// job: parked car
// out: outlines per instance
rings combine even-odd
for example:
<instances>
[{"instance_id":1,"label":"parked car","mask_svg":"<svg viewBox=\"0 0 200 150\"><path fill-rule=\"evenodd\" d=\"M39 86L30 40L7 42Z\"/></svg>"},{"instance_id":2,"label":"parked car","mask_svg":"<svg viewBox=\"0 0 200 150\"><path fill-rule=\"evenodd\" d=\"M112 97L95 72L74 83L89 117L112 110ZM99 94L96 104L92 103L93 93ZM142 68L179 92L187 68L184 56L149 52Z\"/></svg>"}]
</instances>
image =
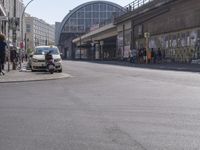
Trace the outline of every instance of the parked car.
<instances>
[{"instance_id":1,"label":"parked car","mask_svg":"<svg viewBox=\"0 0 200 150\"><path fill-rule=\"evenodd\" d=\"M31 59L31 60L30 64L31 63L30 67L31 65L31 70L33 71L46 70L46 65L45 56L50 50L51 52L52 53L55 64L55 71L62 72L62 64L61 53L60 53L58 48L55 46L37 46L34 51L33 55Z\"/></svg>"}]
</instances>

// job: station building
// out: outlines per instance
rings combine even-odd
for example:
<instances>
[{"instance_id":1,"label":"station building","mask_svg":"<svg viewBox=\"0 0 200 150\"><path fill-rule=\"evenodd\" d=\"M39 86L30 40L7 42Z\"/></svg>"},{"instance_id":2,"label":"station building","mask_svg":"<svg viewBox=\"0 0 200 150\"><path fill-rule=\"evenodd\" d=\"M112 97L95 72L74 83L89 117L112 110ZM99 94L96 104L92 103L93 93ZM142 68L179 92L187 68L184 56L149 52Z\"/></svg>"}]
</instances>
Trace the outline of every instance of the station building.
<instances>
[{"instance_id":1,"label":"station building","mask_svg":"<svg viewBox=\"0 0 200 150\"><path fill-rule=\"evenodd\" d=\"M57 22L56 25L56 44L59 48L62 53L64 58L69 59L82 58L87 59L88 55L87 46L86 47L82 46L77 49L72 42L73 39L81 37L81 35L96 29L104 25L105 23L112 22L114 18L121 15L125 12L124 8L114 3L106 1L92 1L83 4L75 8L68 13L61 23Z\"/></svg>"},{"instance_id":2,"label":"station building","mask_svg":"<svg viewBox=\"0 0 200 150\"><path fill-rule=\"evenodd\" d=\"M130 57L131 50L136 49L137 51L141 49L146 48L149 53L153 48L156 53L159 48L162 52L163 58L166 62L186 63L190 63L196 59L200 59L200 20L199 16L200 10L200 3L196 0L149 0L142 5L138 7L134 7L136 2L142 1L144 0L136 0L129 4L130 10L118 17L116 17L112 23L93 31L81 36L81 38L77 38L72 41L78 46L82 43L94 43L96 46L97 41L103 45L101 49L101 53L105 53L107 45L105 41L111 37L115 43L116 47L114 51L115 55L110 58L112 59L125 59ZM108 54L109 56L103 56L103 60L104 59L112 55ZM97 50L93 50L94 53L98 52ZM115 39L113 39L113 35L115 35ZM94 57L94 59L98 59L98 57ZM95 39L92 42L91 38Z\"/></svg>"}]
</instances>

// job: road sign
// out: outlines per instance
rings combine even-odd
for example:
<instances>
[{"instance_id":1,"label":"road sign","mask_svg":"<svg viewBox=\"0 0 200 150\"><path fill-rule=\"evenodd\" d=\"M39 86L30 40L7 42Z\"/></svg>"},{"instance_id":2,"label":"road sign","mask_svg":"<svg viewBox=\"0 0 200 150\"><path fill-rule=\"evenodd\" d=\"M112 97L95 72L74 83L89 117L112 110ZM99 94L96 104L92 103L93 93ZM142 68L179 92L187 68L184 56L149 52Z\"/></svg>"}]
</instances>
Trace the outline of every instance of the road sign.
<instances>
[{"instance_id":1,"label":"road sign","mask_svg":"<svg viewBox=\"0 0 200 150\"><path fill-rule=\"evenodd\" d=\"M3 21L7 21L8 19L8 17L6 16L0 16L0 20Z\"/></svg>"}]
</instances>

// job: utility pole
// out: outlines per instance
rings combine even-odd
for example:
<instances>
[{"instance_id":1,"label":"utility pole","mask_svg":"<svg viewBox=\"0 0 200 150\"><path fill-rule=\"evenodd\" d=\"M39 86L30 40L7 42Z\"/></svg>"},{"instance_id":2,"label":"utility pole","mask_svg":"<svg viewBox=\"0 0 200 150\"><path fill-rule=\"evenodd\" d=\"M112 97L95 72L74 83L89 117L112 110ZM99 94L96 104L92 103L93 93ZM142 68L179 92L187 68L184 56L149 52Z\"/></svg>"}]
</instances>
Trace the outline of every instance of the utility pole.
<instances>
[{"instance_id":1,"label":"utility pole","mask_svg":"<svg viewBox=\"0 0 200 150\"><path fill-rule=\"evenodd\" d=\"M23 27L24 23L23 25L24 17L24 15L25 11L28 6L33 0L30 0L26 5L23 10L21 17L21 39L22 47L23 47L24 40L23 33L24 35ZM20 48L19 53L21 56L22 49L24 48ZM20 58L20 69L21 69L22 65L21 62L22 63ZM15 1L16 1L17 0L15 0Z\"/></svg>"},{"instance_id":2,"label":"utility pole","mask_svg":"<svg viewBox=\"0 0 200 150\"><path fill-rule=\"evenodd\" d=\"M13 47L17 52L16 39L16 0L12 1L14 2L14 7L13 14L12 25L13 29L12 30L12 35ZM15 62L13 62L13 70L15 70L16 69ZM20 55L19 58L20 59L21 59Z\"/></svg>"},{"instance_id":3,"label":"utility pole","mask_svg":"<svg viewBox=\"0 0 200 150\"><path fill-rule=\"evenodd\" d=\"M81 39L81 35L80 38L80 61L81 59L81 43L82 45Z\"/></svg>"},{"instance_id":4,"label":"utility pole","mask_svg":"<svg viewBox=\"0 0 200 150\"><path fill-rule=\"evenodd\" d=\"M10 14L9 11L7 17L8 15L8 22L7 20L8 26L8 31L7 35L8 37L7 41L8 45L8 73L10 70L10 59L11 55L10 52L11 54L10 49L10 28L11 24L10 19Z\"/></svg>"}]
</instances>

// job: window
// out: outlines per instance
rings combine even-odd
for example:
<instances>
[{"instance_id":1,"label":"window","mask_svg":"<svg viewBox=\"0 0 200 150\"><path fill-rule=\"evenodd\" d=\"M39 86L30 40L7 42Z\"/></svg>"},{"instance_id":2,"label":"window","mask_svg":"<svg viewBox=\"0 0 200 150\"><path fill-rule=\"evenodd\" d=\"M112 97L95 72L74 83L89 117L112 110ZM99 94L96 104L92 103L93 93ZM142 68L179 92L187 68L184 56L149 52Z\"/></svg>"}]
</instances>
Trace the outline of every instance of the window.
<instances>
[{"instance_id":1,"label":"window","mask_svg":"<svg viewBox=\"0 0 200 150\"><path fill-rule=\"evenodd\" d=\"M86 27L92 26L91 25L91 19L86 19L85 22Z\"/></svg>"},{"instance_id":2,"label":"window","mask_svg":"<svg viewBox=\"0 0 200 150\"><path fill-rule=\"evenodd\" d=\"M70 32L76 32L77 31L77 27L75 26L70 26Z\"/></svg>"},{"instance_id":3,"label":"window","mask_svg":"<svg viewBox=\"0 0 200 150\"><path fill-rule=\"evenodd\" d=\"M69 31L69 26L65 26L64 31L67 32Z\"/></svg>"},{"instance_id":4,"label":"window","mask_svg":"<svg viewBox=\"0 0 200 150\"><path fill-rule=\"evenodd\" d=\"M86 12L85 17L86 18L91 18L91 12Z\"/></svg>"},{"instance_id":5,"label":"window","mask_svg":"<svg viewBox=\"0 0 200 150\"><path fill-rule=\"evenodd\" d=\"M31 32L31 25L30 24L26 24L26 32Z\"/></svg>"},{"instance_id":6,"label":"window","mask_svg":"<svg viewBox=\"0 0 200 150\"><path fill-rule=\"evenodd\" d=\"M84 12L79 12L81 11L77 12L78 16L78 18L79 18L83 19L84 17Z\"/></svg>"},{"instance_id":7,"label":"window","mask_svg":"<svg viewBox=\"0 0 200 150\"><path fill-rule=\"evenodd\" d=\"M107 10L110 11L114 11L114 7L110 5L107 5Z\"/></svg>"},{"instance_id":8,"label":"window","mask_svg":"<svg viewBox=\"0 0 200 150\"><path fill-rule=\"evenodd\" d=\"M99 11L99 4L94 4L93 7L93 11Z\"/></svg>"},{"instance_id":9,"label":"window","mask_svg":"<svg viewBox=\"0 0 200 150\"><path fill-rule=\"evenodd\" d=\"M77 13L75 13L70 17L73 18L75 18L73 19L77 18Z\"/></svg>"},{"instance_id":10,"label":"window","mask_svg":"<svg viewBox=\"0 0 200 150\"><path fill-rule=\"evenodd\" d=\"M93 19L93 24L99 24L99 19Z\"/></svg>"},{"instance_id":11,"label":"window","mask_svg":"<svg viewBox=\"0 0 200 150\"><path fill-rule=\"evenodd\" d=\"M78 25L84 25L84 19L78 19Z\"/></svg>"},{"instance_id":12,"label":"window","mask_svg":"<svg viewBox=\"0 0 200 150\"><path fill-rule=\"evenodd\" d=\"M89 6L86 6L85 11L90 12L92 11L92 9L91 5L87 5Z\"/></svg>"},{"instance_id":13,"label":"window","mask_svg":"<svg viewBox=\"0 0 200 150\"><path fill-rule=\"evenodd\" d=\"M101 11L105 12L106 10L106 5L104 4L100 4L100 11Z\"/></svg>"},{"instance_id":14,"label":"window","mask_svg":"<svg viewBox=\"0 0 200 150\"><path fill-rule=\"evenodd\" d=\"M113 12L107 12L107 18L111 18L113 16Z\"/></svg>"},{"instance_id":15,"label":"window","mask_svg":"<svg viewBox=\"0 0 200 150\"><path fill-rule=\"evenodd\" d=\"M84 30L84 26L78 26L78 30L79 32L83 32Z\"/></svg>"},{"instance_id":16,"label":"window","mask_svg":"<svg viewBox=\"0 0 200 150\"><path fill-rule=\"evenodd\" d=\"M99 18L99 12L93 12L93 18Z\"/></svg>"},{"instance_id":17,"label":"window","mask_svg":"<svg viewBox=\"0 0 200 150\"><path fill-rule=\"evenodd\" d=\"M101 12L100 14L100 18L106 18L106 12Z\"/></svg>"},{"instance_id":18,"label":"window","mask_svg":"<svg viewBox=\"0 0 200 150\"><path fill-rule=\"evenodd\" d=\"M70 22L71 25L77 25L77 19L71 19Z\"/></svg>"}]
</instances>

